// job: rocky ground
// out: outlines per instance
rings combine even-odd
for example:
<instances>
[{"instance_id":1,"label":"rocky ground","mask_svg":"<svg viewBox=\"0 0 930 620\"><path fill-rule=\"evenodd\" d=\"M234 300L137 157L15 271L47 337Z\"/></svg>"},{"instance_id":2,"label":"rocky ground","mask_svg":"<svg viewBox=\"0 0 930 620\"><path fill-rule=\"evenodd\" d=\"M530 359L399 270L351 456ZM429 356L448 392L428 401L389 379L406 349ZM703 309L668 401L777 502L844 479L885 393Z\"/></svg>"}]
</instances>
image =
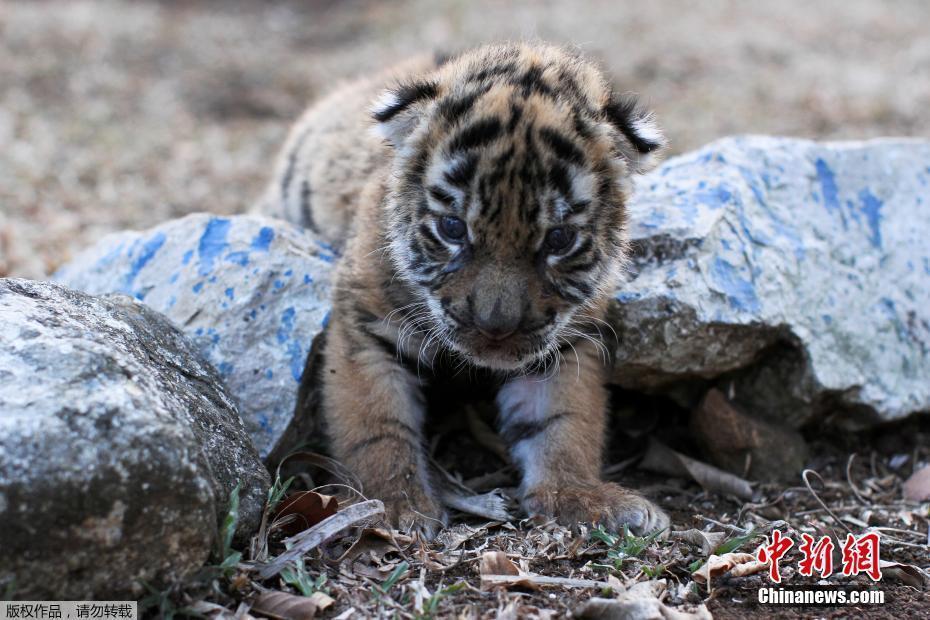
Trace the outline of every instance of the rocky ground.
<instances>
[{"instance_id":1,"label":"rocky ground","mask_svg":"<svg viewBox=\"0 0 930 620\"><path fill-rule=\"evenodd\" d=\"M326 615L513 617L604 616L584 602L599 596L613 612L735 618L751 613L779 617L916 616L927 607L928 503L904 499L904 488L930 484L911 477L930 461L927 417L856 432L835 433L837 419L876 408L895 419L926 397L918 376L926 364L919 252L905 210L925 177L916 155L892 169L905 180L883 187L882 164L920 146L887 145L868 163L788 144L795 165L770 187L764 168L790 160L752 156L751 141L720 146L719 167L697 151L687 164L719 181L710 200L698 177L669 175L668 195L684 187L694 209L668 208L665 227L712 238L695 258L701 276L682 280L670 270L692 268L689 256L665 252L642 217L636 278L663 283L617 301L644 334L686 338L673 347L705 370L679 366L674 372L707 372L699 383L676 383L676 402L640 394L669 370L663 359L626 359L638 383L616 393L612 450L605 474L640 489L671 511L675 528L668 541L627 538L622 532L570 531L546 523L497 522L516 480L491 432L467 409L468 428L435 427L431 444L438 466L451 473L450 491L467 511L437 542L425 544L379 527L376 505L362 501L350 476L317 452L300 451L278 472L261 529L252 541L231 541L246 501L221 521L217 546L203 571L165 587L152 588L144 603L147 616ZM573 44L602 58L621 89L641 91L657 110L678 153L727 134L749 132L850 139L885 135L926 136L930 125L930 46L923 32L929 9L917 1L887 5L865 2L809 2L680 4L425 2L202 3L6 2L0 8L0 274L42 278L110 231L146 228L194 211L241 213L258 194L289 121L333 82L430 47L448 49L502 37L538 37ZM60 276L70 287L95 293L125 292L173 320L241 403L247 431L264 457L285 427L261 411L287 412L313 395L296 391L309 342L325 323L328 249L296 232L257 220L197 216L145 232L120 235L96 247ZM709 585L692 576L710 557L753 551L772 529L842 538L869 528L882 534L886 605L856 608L772 607L753 602L765 575L714 572ZM800 273L796 250L812 252L803 266L819 270L828 287L837 263L863 275L863 290L901 293L893 305L842 306L840 316L882 323L869 356L849 326L809 312L799 321L785 319L817 301L782 302L783 281L746 292L739 269L750 269L753 283ZM58 328L48 317L12 333L32 295L1 299L10 313L2 323L21 356L24 382L54 334L30 345L32 331ZM822 211L803 248L779 208L792 203L778 195L796 183ZM780 453L800 436L782 432L776 441L726 408L734 398L749 414L769 410L803 428L807 451ZM711 408L725 413L697 430L688 405L714 384L722 389ZM863 368L844 369L823 353L824 333L862 354ZM1 370L7 388L3 422L18 427L16 411L31 412L32 404ZM673 334L662 329L670 299L699 321ZM761 329L757 348L726 350L717 327L731 324L734 343ZM197 526L211 528L229 484L223 483ZM845 388L858 371L876 381L862 394ZM104 520L94 529L111 550L120 542ZM815 370L791 382L799 350ZM832 577L828 584L872 588L869 579ZM78 367L64 383L87 389L87 372ZM113 367L117 382L137 371L133 361ZM869 219L874 200L885 201L882 224ZM71 424L69 431L82 435L113 427ZM323 497L299 494L312 489L340 497L338 510ZM33 430L39 447L56 445L42 427ZM342 528L324 544L313 536L335 524ZM741 441L737 465L719 455ZM312 318L295 327L293 301ZM725 374L758 358L757 372ZM658 458L664 448L701 460ZM814 584L788 569L789 585ZM14 584L0 578L0 594L17 592ZM81 328L68 336L86 340L95 331ZM722 257L732 269L705 270ZM306 551L306 559L288 558L294 546ZM728 478L704 460L735 471ZM280 396L277 409L258 401ZM748 212L749 226L730 225ZM139 364L165 364L144 354ZM143 501L128 512L145 515ZM291 448L270 454L277 463ZM872 299L852 289L851 300ZM0 514L9 506L2 487Z\"/></svg>"}]
</instances>

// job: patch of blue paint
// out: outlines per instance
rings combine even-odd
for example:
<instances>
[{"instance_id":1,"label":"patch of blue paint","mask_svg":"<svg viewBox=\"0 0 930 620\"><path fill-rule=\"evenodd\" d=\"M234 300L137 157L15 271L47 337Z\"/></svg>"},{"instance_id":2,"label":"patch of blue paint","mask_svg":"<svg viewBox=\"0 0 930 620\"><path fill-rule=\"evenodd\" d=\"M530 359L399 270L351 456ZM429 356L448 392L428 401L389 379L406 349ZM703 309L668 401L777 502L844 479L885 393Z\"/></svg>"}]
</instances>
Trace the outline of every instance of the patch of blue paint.
<instances>
[{"instance_id":1,"label":"patch of blue paint","mask_svg":"<svg viewBox=\"0 0 930 620\"><path fill-rule=\"evenodd\" d=\"M640 225L647 228L659 228L665 223L666 217L664 212L657 210L652 210L646 219L640 221Z\"/></svg>"},{"instance_id":2,"label":"patch of blue paint","mask_svg":"<svg viewBox=\"0 0 930 620\"><path fill-rule=\"evenodd\" d=\"M233 372L234 366L230 362L223 361L218 364L217 369L222 377L227 377Z\"/></svg>"},{"instance_id":3,"label":"patch of blue paint","mask_svg":"<svg viewBox=\"0 0 930 620\"><path fill-rule=\"evenodd\" d=\"M637 300L641 297L641 293L636 292L621 291L616 294L615 298L622 303L626 303Z\"/></svg>"},{"instance_id":4,"label":"patch of blue paint","mask_svg":"<svg viewBox=\"0 0 930 620\"><path fill-rule=\"evenodd\" d=\"M106 254L98 260L95 266L99 269L104 268L109 266L120 257L124 246L124 242L120 242L116 247L112 249Z\"/></svg>"},{"instance_id":5,"label":"patch of blue paint","mask_svg":"<svg viewBox=\"0 0 930 620\"><path fill-rule=\"evenodd\" d=\"M228 248L227 236L231 225L230 220L222 218L211 218L207 224L198 244L198 256L200 264L199 271L201 275L205 275L211 271L215 261L220 255L224 251Z\"/></svg>"},{"instance_id":6,"label":"patch of blue paint","mask_svg":"<svg viewBox=\"0 0 930 620\"><path fill-rule=\"evenodd\" d=\"M816 171L821 187L825 207L830 211L839 210L840 206L838 195L838 189L835 179L835 175L828 165L821 157L816 160Z\"/></svg>"},{"instance_id":7,"label":"patch of blue paint","mask_svg":"<svg viewBox=\"0 0 930 620\"><path fill-rule=\"evenodd\" d=\"M308 274L305 274L304 277L303 281L305 285L308 284L312 283L313 281L312 277Z\"/></svg>"},{"instance_id":8,"label":"patch of blue paint","mask_svg":"<svg viewBox=\"0 0 930 620\"><path fill-rule=\"evenodd\" d=\"M757 313L761 307L752 282L742 277L737 268L728 262L718 257L714 259L711 270L716 282L721 288L726 297L731 308L744 312Z\"/></svg>"},{"instance_id":9,"label":"patch of blue paint","mask_svg":"<svg viewBox=\"0 0 930 620\"><path fill-rule=\"evenodd\" d=\"M279 344L284 344L289 339L294 328L296 312L293 307L289 307L282 313L281 320L281 324L277 332L277 340Z\"/></svg>"},{"instance_id":10,"label":"patch of blue paint","mask_svg":"<svg viewBox=\"0 0 930 620\"><path fill-rule=\"evenodd\" d=\"M254 319L253 320L257 317L257 311L254 309L252 309L249 314L250 319Z\"/></svg>"},{"instance_id":11,"label":"patch of blue paint","mask_svg":"<svg viewBox=\"0 0 930 620\"><path fill-rule=\"evenodd\" d=\"M126 274L123 285L124 292L131 291L135 280L139 273L150 261L164 244L166 240L165 233L159 232L145 242L138 256L134 259L130 265L130 271ZM141 299L145 296L139 297L137 292L137 298Z\"/></svg>"},{"instance_id":12,"label":"patch of blue paint","mask_svg":"<svg viewBox=\"0 0 930 620\"><path fill-rule=\"evenodd\" d=\"M274 374L272 370L271 369L267 369L265 375L266 379L270 380L273 379Z\"/></svg>"},{"instance_id":13,"label":"patch of blue paint","mask_svg":"<svg viewBox=\"0 0 930 620\"><path fill-rule=\"evenodd\" d=\"M876 197L867 189L864 189L859 192L860 207L860 211L865 217L870 230L870 241L874 247L882 248L882 240L880 227L881 217L880 211L884 203Z\"/></svg>"},{"instance_id":14,"label":"patch of blue paint","mask_svg":"<svg viewBox=\"0 0 930 620\"><path fill-rule=\"evenodd\" d=\"M175 272L169 279L169 283L172 284L176 283L179 277L179 272Z\"/></svg>"},{"instance_id":15,"label":"patch of blue paint","mask_svg":"<svg viewBox=\"0 0 930 620\"><path fill-rule=\"evenodd\" d=\"M234 288L230 287L230 288L225 289L225 295L228 299L233 300L234 300Z\"/></svg>"},{"instance_id":16,"label":"patch of blue paint","mask_svg":"<svg viewBox=\"0 0 930 620\"><path fill-rule=\"evenodd\" d=\"M167 304L167 308L171 308L175 305L177 300L175 296L171 296L168 301Z\"/></svg>"},{"instance_id":17,"label":"patch of blue paint","mask_svg":"<svg viewBox=\"0 0 930 620\"><path fill-rule=\"evenodd\" d=\"M290 360L289 367L290 365L291 374L295 382L299 383L302 375L305 359L305 355L302 347L297 340L291 340L288 344L286 351Z\"/></svg>"},{"instance_id":18,"label":"patch of blue paint","mask_svg":"<svg viewBox=\"0 0 930 620\"><path fill-rule=\"evenodd\" d=\"M200 293L204 286L204 282L202 281L197 283L192 287L192 291L195 293Z\"/></svg>"},{"instance_id":19,"label":"patch of blue paint","mask_svg":"<svg viewBox=\"0 0 930 620\"><path fill-rule=\"evenodd\" d=\"M284 287L284 282L276 279L273 283L273 286L275 290L279 290Z\"/></svg>"},{"instance_id":20,"label":"patch of blue paint","mask_svg":"<svg viewBox=\"0 0 930 620\"><path fill-rule=\"evenodd\" d=\"M249 253L246 251L234 251L236 252L231 252L225 256L225 261L236 264L243 267L249 265Z\"/></svg>"},{"instance_id":21,"label":"patch of blue paint","mask_svg":"<svg viewBox=\"0 0 930 620\"><path fill-rule=\"evenodd\" d=\"M204 332L204 330L201 326L201 328L197 328L195 331L195 335L198 336L202 336Z\"/></svg>"},{"instance_id":22,"label":"patch of blue paint","mask_svg":"<svg viewBox=\"0 0 930 620\"><path fill-rule=\"evenodd\" d=\"M293 270L291 269L289 269L285 271L283 275L286 277L291 277L293 274Z\"/></svg>"},{"instance_id":23,"label":"patch of blue paint","mask_svg":"<svg viewBox=\"0 0 930 620\"><path fill-rule=\"evenodd\" d=\"M699 191L692 194L693 199L699 204L715 209L721 207L732 199L732 192L724 186L724 183L712 188Z\"/></svg>"},{"instance_id":24,"label":"patch of blue paint","mask_svg":"<svg viewBox=\"0 0 930 620\"><path fill-rule=\"evenodd\" d=\"M833 318L829 315L824 314L826 315L822 315L822 319L825 324L830 325L832 324L833 320Z\"/></svg>"},{"instance_id":25,"label":"patch of blue paint","mask_svg":"<svg viewBox=\"0 0 930 620\"><path fill-rule=\"evenodd\" d=\"M260 229L259 233L255 236L251 242L251 247L253 250L267 252L275 236L274 230L267 226Z\"/></svg>"},{"instance_id":26,"label":"patch of blue paint","mask_svg":"<svg viewBox=\"0 0 930 620\"><path fill-rule=\"evenodd\" d=\"M182 258L182 264L185 265L189 264L190 261L193 255L193 250L189 250L184 253L184 254Z\"/></svg>"},{"instance_id":27,"label":"patch of blue paint","mask_svg":"<svg viewBox=\"0 0 930 620\"><path fill-rule=\"evenodd\" d=\"M328 310L321 321L321 325L323 329L327 328L328 325L330 320L330 313Z\"/></svg>"}]
</instances>

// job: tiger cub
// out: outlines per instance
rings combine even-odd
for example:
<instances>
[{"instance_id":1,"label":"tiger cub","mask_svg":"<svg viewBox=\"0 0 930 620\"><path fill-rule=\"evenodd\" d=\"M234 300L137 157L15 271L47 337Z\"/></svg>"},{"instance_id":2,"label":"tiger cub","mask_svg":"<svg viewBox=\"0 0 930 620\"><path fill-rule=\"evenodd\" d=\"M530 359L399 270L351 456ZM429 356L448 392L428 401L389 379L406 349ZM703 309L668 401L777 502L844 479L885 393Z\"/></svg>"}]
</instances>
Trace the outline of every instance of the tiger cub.
<instances>
[{"instance_id":1,"label":"tiger cub","mask_svg":"<svg viewBox=\"0 0 930 620\"><path fill-rule=\"evenodd\" d=\"M432 536L446 521L423 446L424 384L442 371L481 377L497 390L498 430L521 472L520 501L527 514L553 516L563 523L595 522L640 533L666 528L669 519L658 507L630 490L600 479L607 401L607 347L599 340L606 306L627 255L626 210L633 175L653 167L665 140L652 118L632 97L615 95L595 65L562 48L540 44L506 44L483 47L438 64L419 58L392 75L351 83L309 109L290 134L260 210L307 227L345 250L338 268L325 355L322 404L334 455L358 475L368 496L382 499L395 526Z\"/></svg>"}]
</instances>

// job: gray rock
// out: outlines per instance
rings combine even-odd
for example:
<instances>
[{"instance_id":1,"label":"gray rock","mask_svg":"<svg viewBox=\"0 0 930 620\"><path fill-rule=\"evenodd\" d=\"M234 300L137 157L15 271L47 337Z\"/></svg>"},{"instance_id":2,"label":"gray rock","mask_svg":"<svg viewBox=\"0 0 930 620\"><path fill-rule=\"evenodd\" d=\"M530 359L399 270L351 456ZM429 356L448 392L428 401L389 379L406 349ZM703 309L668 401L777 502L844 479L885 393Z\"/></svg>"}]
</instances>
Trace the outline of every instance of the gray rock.
<instances>
[{"instance_id":1,"label":"gray rock","mask_svg":"<svg viewBox=\"0 0 930 620\"><path fill-rule=\"evenodd\" d=\"M199 213L144 231L112 234L73 260L55 275L56 282L94 294L118 292L133 296L168 317L195 343L203 355L218 369L232 395L236 397L246 428L260 454L266 457L281 438L292 417L305 360L314 337L323 329L329 309L330 271L335 257L330 248L305 231L286 223L255 216L217 217Z\"/></svg>"},{"instance_id":2,"label":"gray rock","mask_svg":"<svg viewBox=\"0 0 930 620\"><path fill-rule=\"evenodd\" d=\"M637 249L630 279L620 287L611 317L620 336L614 380L630 389L673 392L690 405L710 382L732 390L736 402L746 412L797 426L823 414L848 427L897 419L914 412L930 410L930 286L930 141L900 139L831 143L763 137L727 138L672 160L639 181L631 210L631 236Z\"/></svg>"},{"instance_id":3,"label":"gray rock","mask_svg":"<svg viewBox=\"0 0 930 620\"><path fill-rule=\"evenodd\" d=\"M138 596L142 579L155 585L178 578L207 561L233 487L241 480L240 536L257 528L270 479L246 435L232 399L225 392L216 372L169 322L140 303L123 296L99 299L48 283L3 278L0 282L0 550L0 585L14 580L18 598L61 599Z\"/></svg>"}]
</instances>

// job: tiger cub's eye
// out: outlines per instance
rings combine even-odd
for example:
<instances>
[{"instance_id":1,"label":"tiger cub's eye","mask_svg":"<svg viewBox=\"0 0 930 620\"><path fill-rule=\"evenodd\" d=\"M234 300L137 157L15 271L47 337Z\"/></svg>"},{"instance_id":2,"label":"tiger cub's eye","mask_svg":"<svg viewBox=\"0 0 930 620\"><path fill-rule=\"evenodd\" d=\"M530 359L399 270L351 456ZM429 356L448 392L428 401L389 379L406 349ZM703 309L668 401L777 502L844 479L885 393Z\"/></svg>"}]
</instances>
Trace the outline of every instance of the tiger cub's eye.
<instances>
[{"instance_id":1,"label":"tiger cub's eye","mask_svg":"<svg viewBox=\"0 0 930 620\"><path fill-rule=\"evenodd\" d=\"M551 253L557 254L566 250L571 246L575 238L575 231L564 227L557 227L549 230L546 235L545 240L546 249Z\"/></svg>"},{"instance_id":2,"label":"tiger cub's eye","mask_svg":"<svg viewBox=\"0 0 930 620\"><path fill-rule=\"evenodd\" d=\"M440 218L438 227L440 232L445 239L451 242L460 242L465 238L467 231L467 226L463 220L454 216L444 216Z\"/></svg>"}]
</instances>

